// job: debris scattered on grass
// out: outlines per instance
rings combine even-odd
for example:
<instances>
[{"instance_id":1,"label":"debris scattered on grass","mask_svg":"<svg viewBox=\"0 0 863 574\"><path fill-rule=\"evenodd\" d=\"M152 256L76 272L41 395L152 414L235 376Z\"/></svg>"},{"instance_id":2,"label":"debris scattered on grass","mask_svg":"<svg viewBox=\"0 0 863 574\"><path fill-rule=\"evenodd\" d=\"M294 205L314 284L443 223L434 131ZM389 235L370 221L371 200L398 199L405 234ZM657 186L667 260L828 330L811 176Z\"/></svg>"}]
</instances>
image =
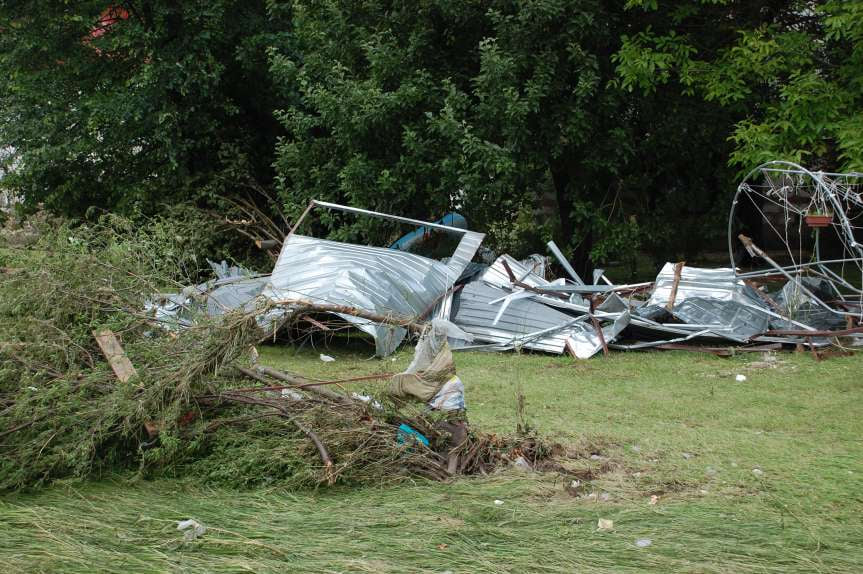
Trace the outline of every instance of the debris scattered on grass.
<instances>
[{"instance_id":1,"label":"debris scattered on grass","mask_svg":"<svg viewBox=\"0 0 863 574\"><path fill-rule=\"evenodd\" d=\"M600 518L597 525L598 530L611 530L614 528L614 524L613 520Z\"/></svg>"},{"instance_id":2,"label":"debris scattered on grass","mask_svg":"<svg viewBox=\"0 0 863 574\"><path fill-rule=\"evenodd\" d=\"M735 378L736 381L739 382L744 382L748 379L747 378L745 375L741 374L737 374Z\"/></svg>"},{"instance_id":3,"label":"debris scattered on grass","mask_svg":"<svg viewBox=\"0 0 863 574\"><path fill-rule=\"evenodd\" d=\"M729 357L738 352L771 352L792 345L809 348L818 360L829 355L817 349L837 344L849 348L863 340L863 327L854 326L863 318L859 291L816 260L797 261L791 268L782 268L750 239L733 231L729 241L764 262L769 269L743 272L733 259L725 269L688 268L683 262L667 263L652 282L614 285L600 272L595 279L607 283L586 285L552 241L547 246L568 276L549 280L543 256L535 254L522 262L506 254L473 263L485 235L469 230L463 218L459 227L408 219L313 199L301 220L316 208L414 225L419 228L385 248L312 238L292 232L282 243L279 258L269 277L255 277L243 297L236 297L244 283L226 285L232 295L230 308L248 308L258 297L276 310L280 320L308 325L307 333L333 331L327 321L345 322L375 338L377 356L391 355L409 333L420 333L428 316L450 320L462 333L453 339L453 349L497 351L527 349L587 359L600 351L652 349L687 350ZM772 168L767 163L751 173L764 178L771 198L802 224L804 214L789 193L802 193L813 202L849 202L860 176L848 173L828 184L807 180L810 174L796 166L800 190L767 177ZM406 246L417 247L437 232L462 238L452 256L442 261L405 251ZM841 261L863 268L863 250L846 223L836 239L855 257ZM761 194L746 180L738 189L738 195ZM220 298L210 285L197 289L206 298ZM173 302L168 314L177 312L177 300ZM846 205L857 210L861 202ZM726 346L713 346L719 338ZM777 287L777 276L786 282Z\"/></svg>"},{"instance_id":4,"label":"debris scattered on grass","mask_svg":"<svg viewBox=\"0 0 863 574\"><path fill-rule=\"evenodd\" d=\"M190 541L195 540L205 534L208 529L202 524L193 519L186 519L188 520L179 521L177 525L177 530L184 531L184 539Z\"/></svg>"},{"instance_id":5,"label":"debris scattered on grass","mask_svg":"<svg viewBox=\"0 0 863 574\"><path fill-rule=\"evenodd\" d=\"M273 332L262 330L259 318L266 308L239 309L210 316L203 305L183 310L193 327L160 330L161 318L145 311L153 293L166 285L189 284L180 272L194 267L194 256L171 244L171 230L139 227L111 216L98 226L62 227L40 236L36 254L16 252L22 272L0 277L0 386L2 442L0 446L0 490L39 486L57 479L130 469L149 477L162 472L200 476L209 482L240 486L275 483L295 489L326 484L377 484L418 477L444 481L456 475L488 473L521 457L533 467L552 453L552 448L527 432L510 438L451 423L452 413L430 410L423 404L395 400L384 393L369 395L370 401L354 398L330 381L316 381L254 363L252 348ZM125 384L117 379L118 353L110 352L107 361L91 331L109 328L117 342L109 341L135 370L122 369ZM400 425L411 427L417 434L399 444Z\"/></svg>"},{"instance_id":6,"label":"debris scattered on grass","mask_svg":"<svg viewBox=\"0 0 863 574\"><path fill-rule=\"evenodd\" d=\"M498 506L502 506L504 503L504 501L503 500L495 499L494 501L494 505Z\"/></svg>"},{"instance_id":7,"label":"debris scattered on grass","mask_svg":"<svg viewBox=\"0 0 863 574\"><path fill-rule=\"evenodd\" d=\"M764 474L764 473L761 469L757 468L753 468L755 469L752 469L752 473L757 477L761 478Z\"/></svg>"},{"instance_id":8,"label":"debris scattered on grass","mask_svg":"<svg viewBox=\"0 0 863 574\"><path fill-rule=\"evenodd\" d=\"M648 505L655 505L657 504L659 499L657 495L651 495Z\"/></svg>"},{"instance_id":9,"label":"debris scattered on grass","mask_svg":"<svg viewBox=\"0 0 863 574\"><path fill-rule=\"evenodd\" d=\"M336 359L334 357L324 354L320 354L320 360L323 362L334 362Z\"/></svg>"},{"instance_id":10,"label":"debris scattered on grass","mask_svg":"<svg viewBox=\"0 0 863 574\"><path fill-rule=\"evenodd\" d=\"M648 538L640 538L635 541L635 545L640 548L644 548L652 545L652 540Z\"/></svg>"}]
</instances>

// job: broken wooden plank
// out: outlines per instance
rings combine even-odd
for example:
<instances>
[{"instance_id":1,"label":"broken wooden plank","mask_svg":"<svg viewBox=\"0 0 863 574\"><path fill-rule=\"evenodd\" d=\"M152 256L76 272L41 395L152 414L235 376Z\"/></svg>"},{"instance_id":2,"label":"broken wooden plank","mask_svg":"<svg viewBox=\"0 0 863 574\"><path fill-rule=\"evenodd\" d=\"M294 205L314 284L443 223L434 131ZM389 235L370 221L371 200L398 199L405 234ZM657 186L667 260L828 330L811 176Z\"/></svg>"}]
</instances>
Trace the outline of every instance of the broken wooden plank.
<instances>
[{"instance_id":1,"label":"broken wooden plank","mask_svg":"<svg viewBox=\"0 0 863 574\"><path fill-rule=\"evenodd\" d=\"M674 277L668 302L665 309L670 312L672 311L675 302L683 268L685 264L685 261L680 261L674 265Z\"/></svg>"},{"instance_id":2,"label":"broken wooden plank","mask_svg":"<svg viewBox=\"0 0 863 574\"><path fill-rule=\"evenodd\" d=\"M119 381L126 384L131 378L137 374L135 369L131 362L127 356L115 334L110 329L105 329L98 331L94 331L93 335Z\"/></svg>"},{"instance_id":3,"label":"broken wooden plank","mask_svg":"<svg viewBox=\"0 0 863 574\"><path fill-rule=\"evenodd\" d=\"M326 325L314 319L308 315L304 315L299 318L311 324L317 328L323 331L331 331L331 329Z\"/></svg>"},{"instance_id":4,"label":"broken wooden plank","mask_svg":"<svg viewBox=\"0 0 863 574\"><path fill-rule=\"evenodd\" d=\"M256 246L260 249L269 250L280 246L280 244L277 240L271 239L259 239L255 240Z\"/></svg>"},{"instance_id":5,"label":"broken wooden plank","mask_svg":"<svg viewBox=\"0 0 863 574\"><path fill-rule=\"evenodd\" d=\"M854 327L854 328L839 330L769 330L758 336L790 336L815 337L839 337L859 334L863 333L863 327Z\"/></svg>"},{"instance_id":6,"label":"broken wooden plank","mask_svg":"<svg viewBox=\"0 0 863 574\"><path fill-rule=\"evenodd\" d=\"M749 280L744 280L744 283L752 289L756 294L760 298L766 303L775 311L787 319L787 314L784 308L778 304L775 300L765 293L760 290L758 285L755 281Z\"/></svg>"}]
</instances>

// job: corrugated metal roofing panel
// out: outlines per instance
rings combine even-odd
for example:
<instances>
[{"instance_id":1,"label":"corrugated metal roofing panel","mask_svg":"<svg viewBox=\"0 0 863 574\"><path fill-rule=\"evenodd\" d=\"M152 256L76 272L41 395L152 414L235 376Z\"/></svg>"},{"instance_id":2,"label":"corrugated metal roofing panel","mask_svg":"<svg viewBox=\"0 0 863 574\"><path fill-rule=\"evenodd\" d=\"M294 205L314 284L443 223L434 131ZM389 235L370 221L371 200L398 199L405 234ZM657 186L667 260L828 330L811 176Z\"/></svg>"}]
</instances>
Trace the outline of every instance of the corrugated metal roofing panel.
<instances>
[{"instance_id":1,"label":"corrugated metal roofing panel","mask_svg":"<svg viewBox=\"0 0 863 574\"><path fill-rule=\"evenodd\" d=\"M416 317L437 302L460 276L482 239L482 234L466 232L454 255L447 264L414 254L387 248L364 246L314 238L293 234L286 239L264 294L274 300L303 300L348 306L384 314L390 313L407 317ZM376 324L352 316L340 315L376 338L378 356L385 356L393 352L406 334L403 328Z\"/></svg>"},{"instance_id":2,"label":"corrugated metal roofing panel","mask_svg":"<svg viewBox=\"0 0 863 574\"><path fill-rule=\"evenodd\" d=\"M515 344L529 349L555 353L563 353L566 340L577 327L576 323L579 319L529 299L521 299L512 301L498 322L494 324L500 305L493 305L488 303L508 294L508 291L480 282L473 282L466 285L459 294L458 307L452 320L457 325L480 341L505 345ZM534 337L530 335L550 329L554 331Z\"/></svg>"}]
</instances>

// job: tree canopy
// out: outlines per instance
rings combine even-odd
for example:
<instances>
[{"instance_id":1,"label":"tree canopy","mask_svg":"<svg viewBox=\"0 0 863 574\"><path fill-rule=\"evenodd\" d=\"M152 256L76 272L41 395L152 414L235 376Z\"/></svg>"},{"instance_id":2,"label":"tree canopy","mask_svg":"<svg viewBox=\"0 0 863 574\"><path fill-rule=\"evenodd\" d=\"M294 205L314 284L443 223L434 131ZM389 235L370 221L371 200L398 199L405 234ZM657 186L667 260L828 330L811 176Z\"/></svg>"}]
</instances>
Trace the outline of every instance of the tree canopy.
<instances>
[{"instance_id":1,"label":"tree canopy","mask_svg":"<svg viewBox=\"0 0 863 574\"><path fill-rule=\"evenodd\" d=\"M593 0L423 0L419 2L298 0L182 2L139 0L135 2L9 0L0 9L0 144L14 148L16 167L3 183L34 203L75 215L95 205L106 209L153 211L172 201L210 205L218 198L239 195L248 184L272 190L289 215L296 216L313 197L427 219L457 209L498 248L525 253L553 236L581 270L642 251L659 258L693 255L720 236L728 199L741 172L768 159L788 159L831 170L863 168L863 1L735 0L632 0L616 3ZM344 238L366 236L369 230L324 219L325 231Z\"/></svg>"},{"instance_id":2,"label":"tree canopy","mask_svg":"<svg viewBox=\"0 0 863 574\"><path fill-rule=\"evenodd\" d=\"M276 15L267 12L263 3L220 0L209 2L180 2L152 1L109 4L103 1L59 2L9 0L0 9L0 141L16 149L18 166L8 179L30 202L42 202L57 210L77 214L94 205L108 209L154 209L162 202L192 199L220 185L220 174L236 180L244 170L265 176L270 171L278 125L271 113L280 94L268 75L266 51L289 32Z\"/></svg>"}]
</instances>

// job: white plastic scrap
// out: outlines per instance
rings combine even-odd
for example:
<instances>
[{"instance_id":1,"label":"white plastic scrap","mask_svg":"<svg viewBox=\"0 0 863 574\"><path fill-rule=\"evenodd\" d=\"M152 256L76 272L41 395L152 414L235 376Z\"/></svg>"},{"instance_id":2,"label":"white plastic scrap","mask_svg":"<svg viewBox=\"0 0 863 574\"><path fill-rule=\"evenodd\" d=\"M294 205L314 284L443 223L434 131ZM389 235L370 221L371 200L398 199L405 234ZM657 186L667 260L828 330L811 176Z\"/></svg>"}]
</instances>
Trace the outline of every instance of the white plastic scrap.
<instances>
[{"instance_id":1,"label":"white plastic scrap","mask_svg":"<svg viewBox=\"0 0 863 574\"><path fill-rule=\"evenodd\" d=\"M184 538L187 540L194 540L205 534L207 530L205 526L193 519L186 519L188 520L178 521L177 530L184 531Z\"/></svg>"},{"instance_id":2,"label":"white plastic scrap","mask_svg":"<svg viewBox=\"0 0 863 574\"><path fill-rule=\"evenodd\" d=\"M304 396L298 392L291 389L286 388L281 390L281 394L282 398L298 401L303 400Z\"/></svg>"},{"instance_id":3,"label":"white plastic scrap","mask_svg":"<svg viewBox=\"0 0 863 574\"><path fill-rule=\"evenodd\" d=\"M752 469L752 472L755 476L760 478L761 477L765 474L764 473L761 469L757 468L753 468L755 469Z\"/></svg>"},{"instance_id":4,"label":"white plastic scrap","mask_svg":"<svg viewBox=\"0 0 863 574\"><path fill-rule=\"evenodd\" d=\"M635 541L635 545L640 548L644 548L649 546L652 544L652 540L647 538L640 538Z\"/></svg>"},{"instance_id":5,"label":"white plastic scrap","mask_svg":"<svg viewBox=\"0 0 863 574\"><path fill-rule=\"evenodd\" d=\"M497 499L493 501L496 506L500 506L504 504L504 501L502 500Z\"/></svg>"},{"instance_id":6,"label":"white plastic scrap","mask_svg":"<svg viewBox=\"0 0 863 574\"><path fill-rule=\"evenodd\" d=\"M354 392L352 392L351 396L353 399L368 403L374 408L379 410L383 408L382 404L378 401L373 399L371 396Z\"/></svg>"},{"instance_id":7,"label":"white plastic scrap","mask_svg":"<svg viewBox=\"0 0 863 574\"><path fill-rule=\"evenodd\" d=\"M432 409L444 411L465 410L465 388L463 383L458 376L455 375L446 382L429 402L428 405Z\"/></svg>"},{"instance_id":8,"label":"white plastic scrap","mask_svg":"<svg viewBox=\"0 0 863 574\"><path fill-rule=\"evenodd\" d=\"M744 382L748 379L747 378L746 376L742 374L738 374L737 376L736 374L735 380L738 382Z\"/></svg>"},{"instance_id":9,"label":"white plastic scrap","mask_svg":"<svg viewBox=\"0 0 863 574\"><path fill-rule=\"evenodd\" d=\"M334 362L336 359L334 357L324 354L320 354L320 360L324 362Z\"/></svg>"}]
</instances>

